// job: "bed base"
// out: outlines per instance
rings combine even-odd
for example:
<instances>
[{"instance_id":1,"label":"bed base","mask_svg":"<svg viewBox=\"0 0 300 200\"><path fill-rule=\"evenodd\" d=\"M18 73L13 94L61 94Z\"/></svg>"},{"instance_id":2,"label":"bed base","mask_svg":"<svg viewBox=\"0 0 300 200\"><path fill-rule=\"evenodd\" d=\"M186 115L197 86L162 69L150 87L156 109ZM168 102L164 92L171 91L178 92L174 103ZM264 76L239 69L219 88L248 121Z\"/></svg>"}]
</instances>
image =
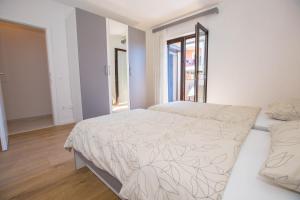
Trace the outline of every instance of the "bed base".
<instances>
[{"instance_id":1,"label":"bed base","mask_svg":"<svg viewBox=\"0 0 300 200\"><path fill-rule=\"evenodd\" d=\"M92 162L88 160L80 153L76 151L74 151L75 168L77 169L77 170L81 168L86 167L94 174L96 175L98 179L108 187L114 194L118 196L118 198L122 200L126 200L119 195L122 185L118 180L107 172L95 166Z\"/></svg>"}]
</instances>

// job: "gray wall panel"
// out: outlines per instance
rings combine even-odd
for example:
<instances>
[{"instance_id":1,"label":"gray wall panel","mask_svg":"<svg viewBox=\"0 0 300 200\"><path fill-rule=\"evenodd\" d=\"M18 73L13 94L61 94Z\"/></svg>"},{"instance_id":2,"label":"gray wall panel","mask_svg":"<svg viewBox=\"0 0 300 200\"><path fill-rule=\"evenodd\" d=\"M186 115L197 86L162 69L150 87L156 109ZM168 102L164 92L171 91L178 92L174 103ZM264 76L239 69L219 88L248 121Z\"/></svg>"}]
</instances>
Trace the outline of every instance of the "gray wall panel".
<instances>
[{"instance_id":1,"label":"gray wall panel","mask_svg":"<svg viewBox=\"0 0 300 200\"><path fill-rule=\"evenodd\" d=\"M128 50L129 56L130 78L130 105L131 109L141 108L145 108L146 106L146 49L145 32L131 27L129 27L128 30L128 44L129 52Z\"/></svg>"},{"instance_id":2,"label":"gray wall panel","mask_svg":"<svg viewBox=\"0 0 300 200\"><path fill-rule=\"evenodd\" d=\"M102 115L110 113L109 104L109 98L108 77L106 73L107 57L106 23L105 18L88 12L80 9L76 9L77 32L78 40L78 47L79 65L82 101L82 107L83 119L85 119Z\"/></svg>"}]
</instances>

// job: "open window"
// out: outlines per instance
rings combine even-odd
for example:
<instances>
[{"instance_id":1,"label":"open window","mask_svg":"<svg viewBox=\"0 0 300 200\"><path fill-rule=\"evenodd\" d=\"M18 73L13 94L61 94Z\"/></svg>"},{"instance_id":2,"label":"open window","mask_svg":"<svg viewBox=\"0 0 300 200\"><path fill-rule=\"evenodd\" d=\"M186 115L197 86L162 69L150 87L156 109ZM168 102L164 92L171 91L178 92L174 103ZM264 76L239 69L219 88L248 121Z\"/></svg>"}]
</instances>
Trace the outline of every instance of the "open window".
<instances>
[{"instance_id":1,"label":"open window","mask_svg":"<svg viewBox=\"0 0 300 200\"><path fill-rule=\"evenodd\" d=\"M167 41L168 49L168 98L170 102L178 100L187 101L204 102L205 104L207 97L207 72L208 44L208 31L201 24L197 23L196 26L195 34L193 34L177 38Z\"/></svg>"}]
</instances>

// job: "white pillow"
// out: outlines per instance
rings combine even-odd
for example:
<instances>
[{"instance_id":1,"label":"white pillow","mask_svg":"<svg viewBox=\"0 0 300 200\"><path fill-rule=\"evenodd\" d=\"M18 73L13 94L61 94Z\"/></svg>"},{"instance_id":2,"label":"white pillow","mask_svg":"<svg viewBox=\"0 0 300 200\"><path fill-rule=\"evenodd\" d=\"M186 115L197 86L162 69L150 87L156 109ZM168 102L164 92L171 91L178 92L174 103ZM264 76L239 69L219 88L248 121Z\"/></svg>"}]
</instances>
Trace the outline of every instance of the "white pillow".
<instances>
[{"instance_id":1,"label":"white pillow","mask_svg":"<svg viewBox=\"0 0 300 200\"><path fill-rule=\"evenodd\" d=\"M260 174L267 178L272 182L279 185L284 187L295 191L300 192L300 121L293 121L289 122L283 123L275 125L270 128L271 134L271 148L267 159L263 167L260 172Z\"/></svg>"},{"instance_id":2,"label":"white pillow","mask_svg":"<svg viewBox=\"0 0 300 200\"><path fill-rule=\"evenodd\" d=\"M268 116L274 119L288 121L296 120L300 120L300 99L294 99L284 102L279 102L271 104L267 110L266 113Z\"/></svg>"}]
</instances>

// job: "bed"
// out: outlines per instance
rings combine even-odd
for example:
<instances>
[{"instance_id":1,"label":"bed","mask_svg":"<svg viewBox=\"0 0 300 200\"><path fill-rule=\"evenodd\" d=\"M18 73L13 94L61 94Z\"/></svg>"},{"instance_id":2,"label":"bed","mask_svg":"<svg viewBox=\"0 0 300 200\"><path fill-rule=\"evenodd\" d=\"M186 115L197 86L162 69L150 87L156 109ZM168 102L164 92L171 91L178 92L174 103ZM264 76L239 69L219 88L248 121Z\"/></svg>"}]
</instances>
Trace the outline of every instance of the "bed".
<instances>
[{"instance_id":1,"label":"bed","mask_svg":"<svg viewBox=\"0 0 300 200\"><path fill-rule=\"evenodd\" d=\"M196 109L190 105L184 103L164 110L165 107L157 108L152 108L148 110L137 110L90 119L79 123L74 129L66 141L65 148L74 149L75 153L76 168L86 166L106 184L122 199L222 199L232 199L234 192L230 192L231 185L237 185L233 175L240 169L235 166L232 174L234 178L229 178L236 159L244 156L239 155L240 148L254 124L259 109L255 108L217 105L201 106ZM296 194L283 191L283 197L300 197ZM176 114L174 111L178 112L178 107L181 112ZM241 169L245 160L236 163L242 162ZM262 164L257 162L257 166Z\"/></svg>"},{"instance_id":2,"label":"bed","mask_svg":"<svg viewBox=\"0 0 300 200\"><path fill-rule=\"evenodd\" d=\"M217 108L215 104L199 104L195 105L195 103L191 102L181 102L177 101L172 103L156 105L149 108L149 109L154 110L173 113L175 114L179 114L187 116L191 116L201 118L207 118L211 117L209 113L214 113L212 112L206 112L212 110L214 111L219 109L223 107L218 107ZM262 111L261 109L252 128L256 130L266 131L268 132L271 125L282 123L283 121L270 118L265 112L267 111L263 109Z\"/></svg>"},{"instance_id":3,"label":"bed","mask_svg":"<svg viewBox=\"0 0 300 200\"><path fill-rule=\"evenodd\" d=\"M259 113L255 123L253 129L265 131L269 131L269 129L271 126L272 125L278 124L283 122L283 121L270 118L265 112L265 110L261 110L260 113Z\"/></svg>"},{"instance_id":4,"label":"bed","mask_svg":"<svg viewBox=\"0 0 300 200\"><path fill-rule=\"evenodd\" d=\"M300 200L300 194L277 186L270 183L266 180L259 176L258 172L266 159L268 155L270 144L270 134L271 133L257 130L251 130L251 131L242 147L238 158L236 162L234 167L226 189L224 195L223 200L290 200Z\"/></svg>"},{"instance_id":5,"label":"bed","mask_svg":"<svg viewBox=\"0 0 300 200\"><path fill-rule=\"evenodd\" d=\"M226 188L224 193L223 200L260 200L296 200L300 199L300 194L282 188L271 184L259 177L258 173L268 154L270 143L270 134L271 133L257 130L251 130L251 131L243 145L237 160L234 166ZM91 171L121 199L123 199L119 195L122 185L117 179L105 171L98 168L91 162L84 158L80 153L75 151L74 155L75 157L75 164L77 169L87 166Z\"/></svg>"}]
</instances>

